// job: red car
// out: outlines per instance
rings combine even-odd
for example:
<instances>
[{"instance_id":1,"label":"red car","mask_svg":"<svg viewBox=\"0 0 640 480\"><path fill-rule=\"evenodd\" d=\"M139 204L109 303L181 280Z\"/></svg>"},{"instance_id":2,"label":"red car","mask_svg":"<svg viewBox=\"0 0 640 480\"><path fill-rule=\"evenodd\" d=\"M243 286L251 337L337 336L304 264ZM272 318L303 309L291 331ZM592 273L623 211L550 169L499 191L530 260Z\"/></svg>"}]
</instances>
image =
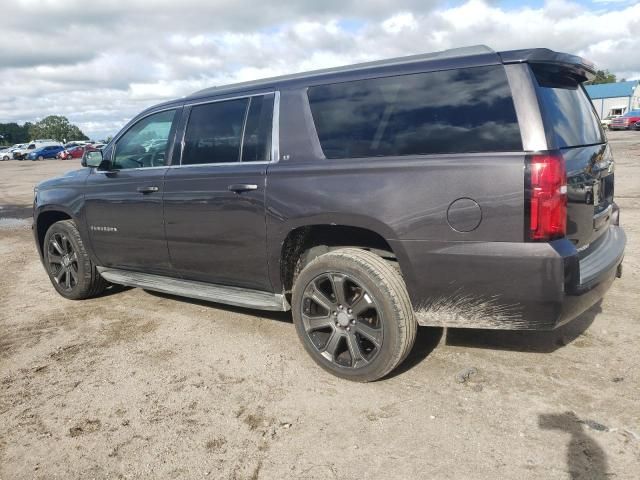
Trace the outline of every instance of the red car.
<instances>
[{"instance_id":1,"label":"red car","mask_svg":"<svg viewBox=\"0 0 640 480\"><path fill-rule=\"evenodd\" d=\"M82 158L86 147L84 146L76 146L71 148L64 150L57 155L57 158L64 160L78 158Z\"/></svg>"},{"instance_id":2,"label":"red car","mask_svg":"<svg viewBox=\"0 0 640 480\"><path fill-rule=\"evenodd\" d=\"M620 117L614 118L609 125L610 130L624 129L626 130L631 128L636 122L640 121L640 110L633 110L628 112L624 115Z\"/></svg>"}]
</instances>

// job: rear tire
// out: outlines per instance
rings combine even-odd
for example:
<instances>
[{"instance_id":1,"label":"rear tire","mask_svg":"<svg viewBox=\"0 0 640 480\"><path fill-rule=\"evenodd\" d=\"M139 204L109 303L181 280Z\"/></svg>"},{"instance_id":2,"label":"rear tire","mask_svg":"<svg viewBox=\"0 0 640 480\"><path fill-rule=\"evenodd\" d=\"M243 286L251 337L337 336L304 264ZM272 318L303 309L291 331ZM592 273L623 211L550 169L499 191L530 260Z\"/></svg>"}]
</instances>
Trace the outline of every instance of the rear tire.
<instances>
[{"instance_id":1,"label":"rear tire","mask_svg":"<svg viewBox=\"0 0 640 480\"><path fill-rule=\"evenodd\" d=\"M76 226L72 220L64 220L53 224L46 233L43 246L43 258L46 270L54 287L59 294L66 298L76 300L90 298L98 295L106 288L107 283L100 275L95 265L91 260L86 250Z\"/></svg>"},{"instance_id":2,"label":"rear tire","mask_svg":"<svg viewBox=\"0 0 640 480\"><path fill-rule=\"evenodd\" d=\"M380 257L368 251L354 248L342 248L317 257L304 267L294 282L292 297L292 313L296 330L306 350L321 367L339 377L354 381L367 382L379 379L388 374L406 358L414 344L417 331L417 324L404 282L399 272Z\"/></svg>"}]
</instances>

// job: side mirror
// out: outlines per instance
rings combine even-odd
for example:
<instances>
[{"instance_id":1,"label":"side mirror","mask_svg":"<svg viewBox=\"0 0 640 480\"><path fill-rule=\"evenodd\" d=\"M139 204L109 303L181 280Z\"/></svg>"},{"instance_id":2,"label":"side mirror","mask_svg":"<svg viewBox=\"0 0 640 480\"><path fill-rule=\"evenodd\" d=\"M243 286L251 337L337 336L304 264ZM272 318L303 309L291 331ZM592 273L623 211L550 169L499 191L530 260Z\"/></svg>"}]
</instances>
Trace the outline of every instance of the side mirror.
<instances>
[{"instance_id":1,"label":"side mirror","mask_svg":"<svg viewBox=\"0 0 640 480\"><path fill-rule=\"evenodd\" d=\"M81 165L85 167L98 168L103 162L103 158L101 150L92 150L90 151L85 151L82 158Z\"/></svg>"}]
</instances>

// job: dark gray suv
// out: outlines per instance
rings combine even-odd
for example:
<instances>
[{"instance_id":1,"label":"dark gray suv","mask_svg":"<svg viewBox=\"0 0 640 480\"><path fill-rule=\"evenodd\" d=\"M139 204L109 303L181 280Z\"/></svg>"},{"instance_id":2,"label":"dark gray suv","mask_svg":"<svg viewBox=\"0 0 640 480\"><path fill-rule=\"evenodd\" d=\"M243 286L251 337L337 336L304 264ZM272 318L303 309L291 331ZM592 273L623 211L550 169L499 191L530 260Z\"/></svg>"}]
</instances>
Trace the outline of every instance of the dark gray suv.
<instances>
[{"instance_id":1,"label":"dark gray suv","mask_svg":"<svg viewBox=\"0 0 640 480\"><path fill-rule=\"evenodd\" d=\"M594 66L579 57L543 49L497 52L478 46L213 88L147 109L131 121L102 152L88 152L82 162L85 168L37 185L34 203L34 236L44 265L56 290L66 298L81 299L100 294L110 282L255 309L292 310L295 327L307 351L320 366L339 376L362 382L384 377L406 358L412 347L418 325L504 329L552 329L573 318L598 301L620 272L626 239L614 199L614 162L604 133L581 83L593 76Z\"/></svg>"}]
</instances>

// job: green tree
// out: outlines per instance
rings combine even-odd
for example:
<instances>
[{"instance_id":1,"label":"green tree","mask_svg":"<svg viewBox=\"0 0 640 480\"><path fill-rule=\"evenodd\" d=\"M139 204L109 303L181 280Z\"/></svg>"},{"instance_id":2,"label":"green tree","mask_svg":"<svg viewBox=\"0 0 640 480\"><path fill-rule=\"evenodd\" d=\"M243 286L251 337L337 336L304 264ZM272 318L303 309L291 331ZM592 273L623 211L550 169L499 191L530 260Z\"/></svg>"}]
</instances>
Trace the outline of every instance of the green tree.
<instances>
[{"instance_id":1,"label":"green tree","mask_svg":"<svg viewBox=\"0 0 640 480\"><path fill-rule=\"evenodd\" d=\"M5 144L26 143L29 139L29 125L26 124L21 126L14 122L9 123L0 123L0 143Z\"/></svg>"},{"instance_id":2,"label":"green tree","mask_svg":"<svg viewBox=\"0 0 640 480\"><path fill-rule=\"evenodd\" d=\"M29 132L32 139L37 139L50 138L58 141L85 140L89 138L75 125L70 123L68 119L64 116L50 115L36 123L30 125Z\"/></svg>"},{"instance_id":3,"label":"green tree","mask_svg":"<svg viewBox=\"0 0 640 480\"><path fill-rule=\"evenodd\" d=\"M616 75L612 73L607 70L597 70L594 79L585 83L590 84L597 84L616 83Z\"/></svg>"}]
</instances>

